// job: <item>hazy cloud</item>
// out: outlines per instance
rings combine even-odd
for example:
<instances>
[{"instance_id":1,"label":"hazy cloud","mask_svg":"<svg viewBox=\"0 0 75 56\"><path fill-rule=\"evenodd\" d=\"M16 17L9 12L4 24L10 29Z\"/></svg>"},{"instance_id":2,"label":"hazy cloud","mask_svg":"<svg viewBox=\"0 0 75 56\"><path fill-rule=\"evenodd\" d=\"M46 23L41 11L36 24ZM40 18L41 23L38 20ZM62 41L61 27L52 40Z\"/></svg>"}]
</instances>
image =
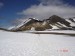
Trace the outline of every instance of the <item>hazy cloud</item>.
<instances>
[{"instance_id":1,"label":"hazy cloud","mask_svg":"<svg viewBox=\"0 0 75 56\"><path fill-rule=\"evenodd\" d=\"M38 5L34 5L27 9L26 9L19 13L19 14L24 15L26 16L24 17L33 17L41 19L49 18L51 15L58 15L62 17L74 17L75 15L75 7L73 7L67 4L64 4L62 0L39 0L42 2Z\"/></svg>"},{"instance_id":2,"label":"hazy cloud","mask_svg":"<svg viewBox=\"0 0 75 56\"><path fill-rule=\"evenodd\" d=\"M43 4L52 5L63 4L63 1L61 0L38 0Z\"/></svg>"},{"instance_id":3,"label":"hazy cloud","mask_svg":"<svg viewBox=\"0 0 75 56\"><path fill-rule=\"evenodd\" d=\"M0 8L4 5L1 1L0 3Z\"/></svg>"}]
</instances>

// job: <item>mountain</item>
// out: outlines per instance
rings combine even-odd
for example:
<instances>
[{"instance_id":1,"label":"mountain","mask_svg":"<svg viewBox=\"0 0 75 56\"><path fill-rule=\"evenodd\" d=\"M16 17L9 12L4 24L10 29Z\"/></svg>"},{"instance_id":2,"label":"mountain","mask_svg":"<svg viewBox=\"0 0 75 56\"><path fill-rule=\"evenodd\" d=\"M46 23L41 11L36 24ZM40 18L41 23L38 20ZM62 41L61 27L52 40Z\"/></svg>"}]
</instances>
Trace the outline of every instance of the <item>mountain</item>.
<instances>
[{"instance_id":1,"label":"mountain","mask_svg":"<svg viewBox=\"0 0 75 56\"><path fill-rule=\"evenodd\" d=\"M34 28L37 28L35 30L39 30L38 28L40 28L40 30L44 30L46 29L43 29L47 26L44 26L45 22L42 21L34 18L28 18L30 19L26 19L24 22L17 26L11 29L13 31L19 31L30 30ZM43 24L44 25L42 25L42 24ZM47 25L48 24L46 24L46 25Z\"/></svg>"},{"instance_id":2,"label":"mountain","mask_svg":"<svg viewBox=\"0 0 75 56\"><path fill-rule=\"evenodd\" d=\"M10 29L12 31L25 31L29 30L42 31L50 29L51 31L51 29L54 30L74 30L75 28L75 20L73 18L65 19L60 17L56 15L54 15L48 18L49 19L40 20L33 18L26 19L20 24Z\"/></svg>"},{"instance_id":3,"label":"mountain","mask_svg":"<svg viewBox=\"0 0 75 56\"><path fill-rule=\"evenodd\" d=\"M49 17L49 19L44 20L47 21L50 25L55 26L59 29L65 29L65 27L71 27L69 22L62 18L56 15L52 15L54 16Z\"/></svg>"}]
</instances>

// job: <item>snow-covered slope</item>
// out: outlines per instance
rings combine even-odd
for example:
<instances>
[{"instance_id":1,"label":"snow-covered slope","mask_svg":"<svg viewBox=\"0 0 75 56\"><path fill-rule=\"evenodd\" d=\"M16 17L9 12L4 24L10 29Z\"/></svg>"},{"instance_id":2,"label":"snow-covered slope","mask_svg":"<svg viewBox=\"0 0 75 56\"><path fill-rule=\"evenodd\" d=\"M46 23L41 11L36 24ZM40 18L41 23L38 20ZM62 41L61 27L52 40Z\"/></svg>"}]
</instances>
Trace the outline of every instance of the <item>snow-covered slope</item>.
<instances>
[{"instance_id":1,"label":"snow-covered slope","mask_svg":"<svg viewBox=\"0 0 75 56\"><path fill-rule=\"evenodd\" d=\"M11 32L1 31L0 29L0 56L75 56L75 36L61 35L46 34L34 34L22 32Z\"/></svg>"},{"instance_id":2,"label":"snow-covered slope","mask_svg":"<svg viewBox=\"0 0 75 56\"><path fill-rule=\"evenodd\" d=\"M68 19L65 20L69 22L71 26L75 26L75 23Z\"/></svg>"}]
</instances>

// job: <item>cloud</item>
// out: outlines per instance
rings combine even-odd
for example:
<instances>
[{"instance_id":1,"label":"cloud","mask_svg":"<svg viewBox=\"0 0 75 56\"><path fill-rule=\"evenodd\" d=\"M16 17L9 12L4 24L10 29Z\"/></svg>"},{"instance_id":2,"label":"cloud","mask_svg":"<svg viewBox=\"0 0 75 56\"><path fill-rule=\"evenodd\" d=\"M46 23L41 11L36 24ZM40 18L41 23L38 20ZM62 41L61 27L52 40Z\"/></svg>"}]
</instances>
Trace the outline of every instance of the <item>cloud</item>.
<instances>
[{"instance_id":1,"label":"cloud","mask_svg":"<svg viewBox=\"0 0 75 56\"><path fill-rule=\"evenodd\" d=\"M0 3L0 8L4 5L1 1Z\"/></svg>"},{"instance_id":2,"label":"cloud","mask_svg":"<svg viewBox=\"0 0 75 56\"><path fill-rule=\"evenodd\" d=\"M67 4L63 3L63 1L61 0L39 0L42 2L38 5L34 5L27 9L26 9L19 13L20 15L24 15L26 17L34 17L40 19L44 19L48 18L53 15L57 15L62 17L66 17L64 18L69 17L74 17L75 15L75 7L73 7Z\"/></svg>"},{"instance_id":3,"label":"cloud","mask_svg":"<svg viewBox=\"0 0 75 56\"><path fill-rule=\"evenodd\" d=\"M53 5L62 4L64 2L61 0L39 0L42 4Z\"/></svg>"}]
</instances>

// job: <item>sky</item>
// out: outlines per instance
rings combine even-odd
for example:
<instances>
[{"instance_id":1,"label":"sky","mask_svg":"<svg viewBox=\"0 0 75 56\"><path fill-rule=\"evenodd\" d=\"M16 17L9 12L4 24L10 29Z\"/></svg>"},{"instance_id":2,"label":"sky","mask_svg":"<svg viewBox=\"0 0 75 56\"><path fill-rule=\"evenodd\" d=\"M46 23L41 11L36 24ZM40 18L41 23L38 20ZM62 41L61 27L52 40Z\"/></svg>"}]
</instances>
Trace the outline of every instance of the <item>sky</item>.
<instances>
[{"instance_id":1,"label":"sky","mask_svg":"<svg viewBox=\"0 0 75 56\"><path fill-rule=\"evenodd\" d=\"M48 18L53 15L57 15L65 18L70 17L75 17L75 0L0 0L0 27L7 27L5 28L9 27L15 23L13 23L17 18L17 20L21 19L25 19L30 17L34 17L38 19L43 19Z\"/></svg>"}]
</instances>

